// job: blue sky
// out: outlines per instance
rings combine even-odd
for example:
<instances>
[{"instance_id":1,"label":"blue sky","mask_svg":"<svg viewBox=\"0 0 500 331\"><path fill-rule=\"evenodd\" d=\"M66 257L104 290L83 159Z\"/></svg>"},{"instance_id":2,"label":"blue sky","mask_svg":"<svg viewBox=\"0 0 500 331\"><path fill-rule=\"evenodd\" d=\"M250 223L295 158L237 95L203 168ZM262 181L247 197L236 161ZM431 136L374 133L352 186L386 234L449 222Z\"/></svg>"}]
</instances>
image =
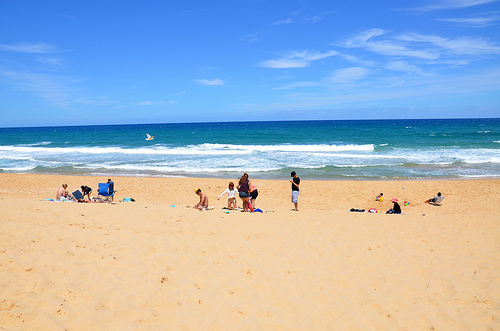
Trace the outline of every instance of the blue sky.
<instances>
[{"instance_id":1,"label":"blue sky","mask_svg":"<svg viewBox=\"0 0 500 331\"><path fill-rule=\"evenodd\" d=\"M233 1L27 1L3 1L0 13L0 127L103 124L325 119L366 119L500 117L500 4L499 0L334 1L298 0L276 1L247 0Z\"/></svg>"}]
</instances>

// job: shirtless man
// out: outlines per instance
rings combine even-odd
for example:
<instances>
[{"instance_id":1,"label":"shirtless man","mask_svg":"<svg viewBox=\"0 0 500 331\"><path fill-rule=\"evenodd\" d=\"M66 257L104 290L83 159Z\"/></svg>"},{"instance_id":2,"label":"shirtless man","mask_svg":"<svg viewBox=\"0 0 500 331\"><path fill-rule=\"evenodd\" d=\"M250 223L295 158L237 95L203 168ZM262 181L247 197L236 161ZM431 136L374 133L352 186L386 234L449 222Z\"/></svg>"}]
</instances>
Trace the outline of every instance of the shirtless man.
<instances>
[{"instance_id":1,"label":"shirtless man","mask_svg":"<svg viewBox=\"0 0 500 331\"><path fill-rule=\"evenodd\" d=\"M193 206L194 209L198 209L200 210L207 209L208 207L208 199L207 195L202 192L200 188L196 188L195 192L200 198L200 202Z\"/></svg>"},{"instance_id":2,"label":"shirtless man","mask_svg":"<svg viewBox=\"0 0 500 331\"><path fill-rule=\"evenodd\" d=\"M66 190L68 185L66 184L62 184L62 187L59 188L57 192L56 199L56 201L61 201L62 197L65 197L67 193Z\"/></svg>"}]
</instances>

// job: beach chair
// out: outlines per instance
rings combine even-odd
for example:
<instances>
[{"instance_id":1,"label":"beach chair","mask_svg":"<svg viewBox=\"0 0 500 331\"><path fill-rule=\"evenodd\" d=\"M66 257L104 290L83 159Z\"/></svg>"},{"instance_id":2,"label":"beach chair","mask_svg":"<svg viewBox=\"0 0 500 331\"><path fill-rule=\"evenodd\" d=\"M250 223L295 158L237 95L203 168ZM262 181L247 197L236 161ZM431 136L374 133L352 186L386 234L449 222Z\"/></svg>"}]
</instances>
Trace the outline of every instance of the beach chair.
<instances>
[{"instance_id":1,"label":"beach chair","mask_svg":"<svg viewBox=\"0 0 500 331\"><path fill-rule=\"evenodd\" d=\"M434 202L431 203L432 205L437 206L442 206L442 202L444 198L444 196L443 196L436 198Z\"/></svg>"},{"instance_id":2,"label":"beach chair","mask_svg":"<svg viewBox=\"0 0 500 331\"><path fill-rule=\"evenodd\" d=\"M109 192L109 183L99 183L98 186L98 198L104 201L110 201L110 196L111 196Z\"/></svg>"},{"instance_id":3,"label":"beach chair","mask_svg":"<svg viewBox=\"0 0 500 331\"><path fill-rule=\"evenodd\" d=\"M81 191L77 190L76 191L72 193L73 197L78 201L81 199L83 199L83 195Z\"/></svg>"}]
</instances>

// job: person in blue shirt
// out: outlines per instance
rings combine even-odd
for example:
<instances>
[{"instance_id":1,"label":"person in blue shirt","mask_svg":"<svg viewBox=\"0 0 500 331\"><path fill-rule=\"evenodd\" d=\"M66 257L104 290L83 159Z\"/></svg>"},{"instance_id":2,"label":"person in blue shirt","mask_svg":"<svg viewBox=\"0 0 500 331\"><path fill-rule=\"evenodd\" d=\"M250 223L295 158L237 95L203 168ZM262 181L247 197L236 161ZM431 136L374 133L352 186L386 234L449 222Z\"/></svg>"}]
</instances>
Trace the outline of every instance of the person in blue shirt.
<instances>
[{"instance_id":1,"label":"person in blue shirt","mask_svg":"<svg viewBox=\"0 0 500 331\"><path fill-rule=\"evenodd\" d=\"M113 202L114 198L114 192L117 192L114 189L114 182L110 179L109 178L107 182L109 185L109 187L108 192L110 197L111 195L111 199Z\"/></svg>"}]
</instances>

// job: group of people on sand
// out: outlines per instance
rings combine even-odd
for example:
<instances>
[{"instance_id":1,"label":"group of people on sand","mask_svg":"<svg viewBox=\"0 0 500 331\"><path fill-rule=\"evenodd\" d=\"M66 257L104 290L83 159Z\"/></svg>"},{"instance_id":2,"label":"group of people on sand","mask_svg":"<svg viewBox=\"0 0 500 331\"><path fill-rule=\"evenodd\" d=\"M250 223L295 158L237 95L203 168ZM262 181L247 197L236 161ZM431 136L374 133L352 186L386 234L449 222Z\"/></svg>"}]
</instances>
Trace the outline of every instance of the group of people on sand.
<instances>
[{"instance_id":1,"label":"group of people on sand","mask_svg":"<svg viewBox=\"0 0 500 331\"><path fill-rule=\"evenodd\" d=\"M68 191L68 186L65 182L57 191L56 197L56 201L82 202L86 203L97 202L103 202L99 199L94 199L94 201L91 197L92 190L89 186L83 185L81 186L81 190L82 196L77 199L73 194ZM107 182L109 187L108 192L112 202L113 200L115 190L114 189L114 183L110 178Z\"/></svg>"},{"instance_id":2,"label":"group of people on sand","mask_svg":"<svg viewBox=\"0 0 500 331\"><path fill-rule=\"evenodd\" d=\"M398 199L394 198L390 200L393 204L393 207L386 212L386 214L402 214L401 207L398 202ZM426 200L425 203L429 203L431 204L440 206L442 201L444 198L441 193L442 192L438 192L436 196L433 198ZM382 202L383 200L383 193L380 193L374 200ZM410 203L405 201L405 205Z\"/></svg>"},{"instance_id":3,"label":"group of people on sand","mask_svg":"<svg viewBox=\"0 0 500 331\"><path fill-rule=\"evenodd\" d=\"M259 193L257 187L250 181L247 173L244 173L239 180L236 188L233 182L229 182L228 187L221 193L217 199L218 201L225 193L227 196L227 209L234 210L238 208L237 206L236 193L242 202L242 212L252 212L256 209L256 200ZM292 187L292 203L294 203L295 211L298 211L298 200L300 183L300 179L293 170L291 173L292 180L290 180ZM208 199L207 195L202 192L200 188L196 188L195 193L200 197L200 201L192 207L201 210L205 210L209 208Z\"/></svg>"}]
</instances>

